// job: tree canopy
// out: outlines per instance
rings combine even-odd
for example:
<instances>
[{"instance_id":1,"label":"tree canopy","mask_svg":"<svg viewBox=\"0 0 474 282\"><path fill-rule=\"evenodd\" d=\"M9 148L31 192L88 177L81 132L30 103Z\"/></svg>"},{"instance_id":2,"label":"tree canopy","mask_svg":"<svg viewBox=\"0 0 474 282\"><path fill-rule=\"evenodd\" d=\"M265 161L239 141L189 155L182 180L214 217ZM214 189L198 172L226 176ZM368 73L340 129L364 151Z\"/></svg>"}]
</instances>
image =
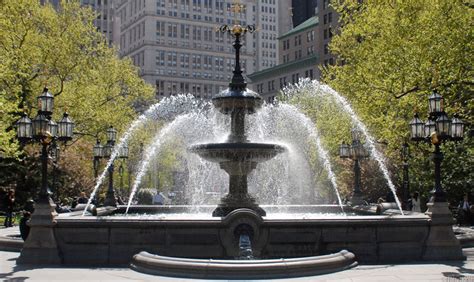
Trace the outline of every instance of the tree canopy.
<instances>
[{"instance_id":1,"label":"tree canopy","mask_svg":"<svg viewBox=\"0 0 474 282\"><path fill-rule=\"evenodd\" d=\"M120 129L129 123L136 115L134 104L138 102L153 99L153 88L145 83L138 75L138 70L129 59L119 59L115 48L110 48L102 35L93 24L96 14L89 8L82 8L78 1L62 1L57 11L50 5L42 6L37 0L22 0L16 1L0 0L0 110L3 114L0 133L0 151L7 156L13 156L18 148L14 140L13 124L23 110L34 116L36 109L36 98L46 85L55 97L55 106L53 119L58 119L66 109L76 123L76 131L96 135L111 124Z\"/></svg>"},{"instance_id":2,"label":"tree canopy","mask_svg":"<svg viewBox=\"0 0 474 282\"><path fill-rule=\"evenodd\" d=\"M112 125L120 131L125 129L137 115L136 106L151 102L154 98L154 89L140 78L138 69L128 58L120 59L116 49L109 47L104 36L93 24L98 15L90 8L82 7L78 1L62 1L57 9L50 5L42 5L36 0L0 0L0 161L7 167L17 166L17 180L1 176L0 186L7 186L10 181L17 181L18 189L28 191L34 189L37 184L19 183L21 178L31 169L38 169L30 160L35 158L38 147L20 146L15 138L15 123L24 111L32 118L37 114L37 98L46 86L55 98L54 102L53 119L57 121L66 110L76 124L73 145L62 149L64 158L60 162L62 187L67 190L72 187L78 192L92 182L92 147L96 137L103 137L108 126ZM23 166L28 169L19 169Z\"/></svg>"},{"instance_id":3,"label":"tree canopy","mask_svg":"<svg viewBox=\"0 0 474 282\"><path fill-rule=\"evenodd\" d=\"M468 134L474 118L473 79L473 54L474 7L467 1L457 0L407 1L400 0L380 1L370 1L345 0L332 1L332 5L339 14L341 27L330 43L330 51L337 56L337 64L323 68L323 80L349 99L353 106L374 135L387 144L386 155L399 161L399 150L403 139L409 136L408 124L414 113L418 112L426 120L428 109L427 97L436 89L445 99L445 110L451 117L457 112L466 123L466 130ZM461 151L453 149L451 145L447 144L444 151L447 156L443 165L447 189L468 190L473 180L473 149L471 137L467 134ZM427 146L420 145L412 149L415 164L412 168L412 172L420 183L417 188L427 191L432 188L427 174L432 165L421 160L426 159L429 151Z\"/></svg>"}]
</instances>

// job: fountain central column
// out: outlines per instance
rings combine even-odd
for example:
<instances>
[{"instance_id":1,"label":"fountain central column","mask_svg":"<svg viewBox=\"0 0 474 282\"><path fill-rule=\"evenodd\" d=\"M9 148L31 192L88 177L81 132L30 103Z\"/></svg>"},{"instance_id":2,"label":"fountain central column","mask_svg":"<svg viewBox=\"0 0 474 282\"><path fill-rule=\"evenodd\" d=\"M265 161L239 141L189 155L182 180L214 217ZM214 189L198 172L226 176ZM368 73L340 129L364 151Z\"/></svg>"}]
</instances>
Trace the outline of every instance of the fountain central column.
<instances>
[{"instance_id":1,"label":"fountain central column","mask_svg":"<svg viewBox=\"0 0 474 282\"><path fill-rule=\"evenodd\" d=\"M248 142L245 132L245 112L239 109L234 109L231 114L231 133L228 138L228 142L233 142L237 143L242 142Z\"/></svg>"},{"instance_id":2,"label":"fountain central column","mask_svg":"<svg viewBox=\"0 0 474 282\"><path fill-rule=\"evenodd\" d=\"M252 32L256 29L251 26L244 27L237 25L231 27L224 25L219 29L223 32L228 32L235 37L234 47L236 52L236 62L229 88L214 96L212 100L214 107L219 110L222 114L229 115L231 119L231 125L230 132L226 143L217 143L201 144L192 146L190 150L198 154L205 159L214 162L219 163L221 169L225 170L229 176L229 191L227 195L222 198L220 203L212 215L222 217L237 209L244 208L251 209L261 216L265 216L265 211L258 206L254 198L248 194L248 187L247 178L251 171L256 168L257 164L273 158L279 153L283 152L285 148L276 144L254 143L250 142L247 138L245 128L245 119L247 114L253 114L263 103L262 98L256 93L246 88L247 85L242 75L242 71L240 67L239 56L241 45L239 37L247 32Z\"/></svg>"}]
</instances>

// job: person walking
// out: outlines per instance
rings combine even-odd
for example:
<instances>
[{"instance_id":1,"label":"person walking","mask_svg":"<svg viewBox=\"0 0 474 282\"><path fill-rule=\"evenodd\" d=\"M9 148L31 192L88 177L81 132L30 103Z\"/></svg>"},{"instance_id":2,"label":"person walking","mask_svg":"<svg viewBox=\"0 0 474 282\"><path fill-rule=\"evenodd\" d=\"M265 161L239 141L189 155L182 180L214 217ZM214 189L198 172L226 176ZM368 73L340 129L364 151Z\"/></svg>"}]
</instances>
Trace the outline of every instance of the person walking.
<instances>
[{"instance_id":1,"label":"person walking","mask_svg":"<svg viewBox=\"0 0 474 282\"><path fill-rule=\"evenodd\" d=\"M13 225L13 212L15 201L15 191L12 189L10 189L5 199L6 213L5 218L4 225L6 228L14 226Z\"/></svg>"},{"instance_id":2,"label":"person walking","mask_svg":"<svg viewBox=\"0 0 474 282\"><path fill-rule=\"evenodd\" d=\"M413 197L411 199L411 211L416 212L421 212L421 203L420 199L419 194L418 192L414 192Z\"/></svg>"},{"instance_id":3,"label":"person walking","mask_svg":"<svg viewBox=\"0 0 474 282\"><path fill-rule=\"evenodd\" d=\"M466 193L463 198L458 207L458 213L457 218L458 224L463 225L468 225L471 223L471 219L473 215L471 213L471 203L469 200L469 195Z\"/></svg>"}]
</instances>

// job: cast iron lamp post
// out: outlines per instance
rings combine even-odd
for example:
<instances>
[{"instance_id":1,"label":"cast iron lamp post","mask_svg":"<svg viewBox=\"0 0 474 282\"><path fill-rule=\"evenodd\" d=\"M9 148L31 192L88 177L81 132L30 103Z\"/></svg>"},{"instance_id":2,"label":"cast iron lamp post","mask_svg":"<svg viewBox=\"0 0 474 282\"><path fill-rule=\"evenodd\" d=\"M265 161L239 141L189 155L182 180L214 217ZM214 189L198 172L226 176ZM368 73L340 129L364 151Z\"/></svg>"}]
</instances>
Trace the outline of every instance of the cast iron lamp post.
<instances>
[{"instance_id":1,"label":"cast iron lamp post","mask_svg":"<svg viewBox=\"0 0 474 282\"><path fill-rule=\"evenodd\" d=\"M103 156L103 147L101 144L99 139L97 139L96 143L93 148L93 163L94 175L97 180L98 175L98 171L100 162L100 158L104 157Z\"/></svg>"},{"instance_id":2,"label":"cast iron lamp post","mask_svg":"<svg viewBox=\"0 0 474 282\"><path fill-rule=\"evenodd\" d=\"M128 158L129 150L128 151L128 147L125 143L124 146L122 146L119 152L119 158L120 158L123 160L124 160ZM123 161L120 163L119 169L120 181L120 190L122 193L124 188L123 185L123 176L124 172Z\"/></svg>"},{"instance_id":3,"label":"cast iron lamp post","mask_svg":"<svg viewBox=\"0 0 474 282\"><path fill-rule=\"evenodd\" d=\"M410 155L409 146L407 142L405 141L402 146L401 152L401 156L403 163L403 184L401 196L402 196L402 208L405 209L407 208L408 199L409 191L409 170L408 172L409 166L408 162Z\"/></svg>"},{"instance_id":4,"label":"cast iron lamp post","mask_svg":"<svg viewBox=\"0 0 474 282\"><path fill-rule=\"evenodd\" d=\"M106 206L115 206L117 205L113 184L114 163L112 160L112 162L108 169L109 177L109 183L104 204ZM103 157L108 158L110 158L113 151L116 139L117 133L117 131L112 127L114 126L110 126L107 130L106 132L107 138L107 144L104 146L103 151Z\"/></svg>"},{"instance_id":5,"label":"cast iron lamp post","mask_svg":"<svg viewBox=\"0 0 474 282\"><path fill-rule=\"evenodd\" d=\"M16 124L17 126L17 136L21 143L34 142L39 142L42 146L41 161L42 159L42 178L40 191L38 199L38 203L46 203L52 205L47 180L48 147L51 145L58 146L54 143L57 140L65 142L72 139L74 124L66 112L63 114L63 118L57 123L52 120L51 118L53 107L54 97L49 93L47 88L44 88L43 92L38 98L38 115L31 121L25 113Z\"/></svg>"},{"instance_id":6,"label":"cast iron lamp post","mask_svg":"<svg viewBox=\"0 0 474 282\"><path fill-rule=\"evenodd\" d=\"M410 123L411 139L414 141L429 141L436 147L432 155L435 166L435 185L433 191L433 200L427 204L428 208L426 214L431 218L429 234L425 242L425 246L426 250L422 257L424 260L447 259L452 260L464 258L461 246L454 234L452 226L454 222L446 200L446 195L441 186L441 164L443 157L440 147L441 143L446 140L458 141L463 139L464 124L456 115L451 121L444 111L444 100L442 96L435 92L429 97L429 117L427 122L425 123L419 118L417 113Z\"/></svg>"},{"instance_id":7,"label":"cast iron lamp post","mask_svg":"<svg viewBox=\"0 0 474 282\"><path fill-rule=\"evenodd\" d=\"M49 148L49 154L52 160L52 191L54 195L55 201L58 202L60 201L60 195L59 190L56 184L58 163L60 158L60 148L56 141L54 140L52 144Z\"/></svg>"},{"instance_id":8,"label":"cast iron lamp post","mask_svg":"<svg viewBox=\"0 0 474 282\"><path fill-rule=\"evenodd\" d=\"M363 195L361 189L361 180L360 165L359 161L364 158L368 158L368 151L361 142L360 139L361 132L355 129L351 130L352 140L352 144L347 144L344 142L340 145L339 154L341 158L348 158L354 160L354 186L353 193L351 199L351 203L354 205L359 205L363 203Z\"/></svg>"},{"instance_id":9,"label":"cast iron lamp post","mask_svg":"<svg viewBox=\"0 0 474 282\"><path fill-rule=\"evenodd\" d=\"M114 149L114 147L117 135L117 131L111 126L106 130L107 139L107 143L103 147L98 139L96 144L93 148L94 162L94 168L96 179L98 175L98 171L99 161L102 158L110 158ZM114 161L114 159L108 169L109 179L108 189L106 194L106 198L104 202L104 206L117 206L117 202L113 185ZM128 158L128 149L127 145L123 145L118 153L118 157L123 159Z\"/></svg>"},{"instance_id":10,"label":"cast iron lamp post","mask_svg":"<svg viewBox=\"0 0 474 282\"><path fill-rule=\"evenodd\" d=\"M443 190L441 184L441 163L443 159L443 155L440 149L442 142L447 140L458 141L462 140L464 136L464 123L455 115L451 121L444 110L444 98L435 91L429 98L429 117L427 122L425 124L419 117L417 113L410 123L411 139L416 142L427 141L432 143L435 147L432 157L435 165L435 185L432 191L433 195L433 202L446 202L446 194Z\"/></svg>"},{"instance_id":11,"label":"cast iron lamp post","mask_svg":"<svg viewBox=\"0 0 474 282\"><path fill-rule=\"evenodd\" d=\"M17 136L20 142L39 142L42 146L41 157L42 167L41 171L42 177L41 185L38 199L35 205L35 210L31 218L27 224L31 228L27 239L24 244L20 255L17 260L17 264L57 264L61 263L59 252L53 229L56 223L55 218L57 214L50 196L47 179L48 149L57 140L65 142L72 139L74 124L69 117L67 113L64 113L62 119L56 124L51 118L53 108L54 96L49 93L47 88L44 88L43 92L38 98L38 113L32 122L25 113L17 123Z\"/></svg>"}]
</instances>

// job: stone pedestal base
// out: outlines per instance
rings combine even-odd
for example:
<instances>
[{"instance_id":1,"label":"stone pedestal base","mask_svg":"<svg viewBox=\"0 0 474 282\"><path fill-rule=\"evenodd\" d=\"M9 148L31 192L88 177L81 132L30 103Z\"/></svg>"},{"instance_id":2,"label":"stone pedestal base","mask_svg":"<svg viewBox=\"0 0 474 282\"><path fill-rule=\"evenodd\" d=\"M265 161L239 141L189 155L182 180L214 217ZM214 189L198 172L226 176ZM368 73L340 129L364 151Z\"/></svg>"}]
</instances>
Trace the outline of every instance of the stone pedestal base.
<instances>
[{"instance_id":1,"label":"stone pedestal base","mask_svg":"<svg viewBox=\"0 0 474 282\"><path fill-rule=\"evenodd\" d=\"M17 264L31 264L48 265L61 264L61 259L59 255L58 247L54 233L54 227L56 223L55 219L56 213L51 198L37 203L35 206L35 210L28 224L31 228L27 239L25 242L19 258L17 260Z\"/></svg>"},{"instance_id":2,"label":"stone pedestal base","mask_svg":"<svg viewBox=\"0 0 474 282\"><path fill-rule=\"evenodd\" d=\"M256 203L254 198L247 194L237 194L235 195L229 194L221 199L221 202L215 210L213 211L212 216L215 217L224 217L234 210L244 208L249 209L254 211L261 216L265 216L266 212L260 207Z\"/></svg>"},{"instance_id":3,"label":"stone pedestal base","mask_svg":"<svg viewBox=\"0 0 474 282\"><path fill-rule=\"evenodd\" d=\"M429 234L425 244L425 250L423 256L423 260L462 260L466 258L463 255L461 246L454 234L452 227L454 220L446 202L436 202L428 204L428 211L425 213L431 217L431 221Z\"/></svg>"}]
</instances>

